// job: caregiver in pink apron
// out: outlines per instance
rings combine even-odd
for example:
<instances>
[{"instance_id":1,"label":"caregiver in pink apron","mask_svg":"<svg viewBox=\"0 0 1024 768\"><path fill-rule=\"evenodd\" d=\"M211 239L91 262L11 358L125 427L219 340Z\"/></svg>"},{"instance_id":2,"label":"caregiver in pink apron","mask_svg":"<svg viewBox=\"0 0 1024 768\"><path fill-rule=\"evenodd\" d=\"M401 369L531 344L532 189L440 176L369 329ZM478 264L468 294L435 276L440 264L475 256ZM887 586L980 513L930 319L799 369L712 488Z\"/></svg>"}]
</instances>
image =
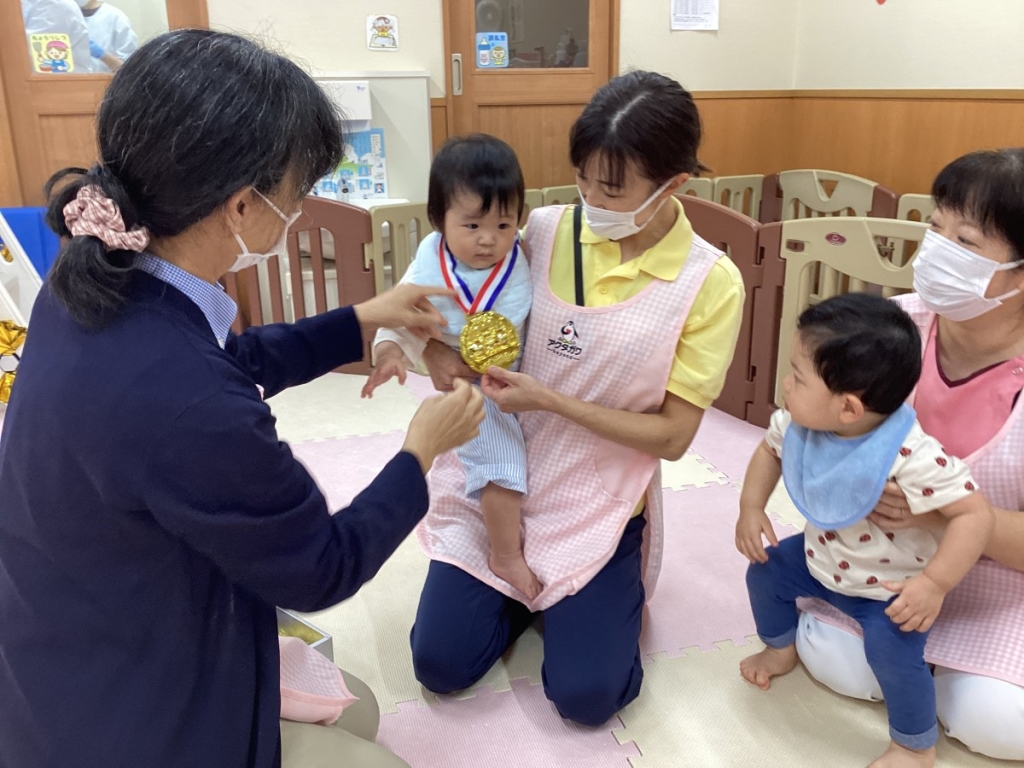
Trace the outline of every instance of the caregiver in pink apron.
<instances>
[{"instance_id":1,"label":"caregiver in pink apron","mask_svg":"<svg viewBox=\"0 0 1024 768\"><path fill-rule=\"evenodd\" d=\"M897 299L920 327L924 348L922 377L911 400L923 428L942 442L947 452L965 459L996 512L996 527L984 557L948 597L929 637L925 656L935 667L938 716L950 736L991 757L1024 761L1024 513L1024 405L1020 398L1024 376L1024 148L971 153L950 163L932 185L937 209L915 262L914 293ZM803 663L815 677L842 694L880 700L882 695L865 658L863 643L850 619L814 604L801 620L797 646ZM909 516L905 498L891 485L874 516L878 523L893 530L917 524L943 526L938 515Z\"/></svg>"},{"instance_id":2,"label":"caregiver in pink apron","mask_svg":"<svg viewBox=\"0 0 1024 768\"><path fill-rule=\"evenodd\" d=\"M431 508L417 535L432 560L411 637L415 673L425 687L441 694L465 688L478 681L542 610L544 614L544 690L562 716L589 725L601 724L638 695L643 675L638 643L643 605L653 590L662 554L660 459L677 460L687 450L706 410L720 393L737 337L745 290L736 267L720 252L696 236L673 194L700 166L696 158L702 130L694 99L675 81L653 73L635 72L614 79L598 91L571 131L571 153L583 206L538 208L529 219L524 242L531 257L534 291L521 374L492 368L481 387L504 411L519 413L528 453L528 490L523 507L524 556L545 588L532 602L489 571L487 537L477 503L465 497L463 470L453 453L440 459L431 477ZM458 365L434 347L428 361L437 382Z\"/></svg>"}]
</instances>

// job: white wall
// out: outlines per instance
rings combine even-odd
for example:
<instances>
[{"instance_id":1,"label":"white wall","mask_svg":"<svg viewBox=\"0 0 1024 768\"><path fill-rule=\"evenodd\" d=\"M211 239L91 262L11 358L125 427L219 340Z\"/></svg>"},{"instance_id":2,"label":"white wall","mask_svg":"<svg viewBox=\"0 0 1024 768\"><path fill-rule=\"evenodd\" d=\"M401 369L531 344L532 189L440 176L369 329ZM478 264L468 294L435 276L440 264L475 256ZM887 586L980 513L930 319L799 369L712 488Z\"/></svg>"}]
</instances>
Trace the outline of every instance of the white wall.
<instances>
[{"instance_id":1,"label":"white wall","mask_svg":"<svg viewBox=\"0 0 1024 768\"><path fill-rule=\"evenodd\" d=\"M873 0L800 0L796 44L796 89L831 89L1024 88L1024 0L891 0L880 6Z\"/></svg>"},{"instance_id":2,"label":"white wall","mask_svg":"<svg viewBox=\"0 0 1024 768\"><path fill-rule=\"evenodd\" d=\"M399 71L428 70L431 74L431 94L435 97L444 96L444 60L441 0L317 0L207 0L211 27L261 36L315 74L357 71ZM366 16L390 13L399 18L400 51L395 52L372 52L366 46Z\"/></svg>"},{"instance_id":3,"label":"white wall","mask_svg":"<svg viewBox=\"0 0 1024 768\"><path fill-rule=\"evenodd\" d=\"M671 32L669 0L621 0L620 71L643 67L671 75L692 90L722 90L940 88L1024 88L1024 0L890 0L881 6L874 0L722 0L719 32ZM316 73L367 70L430 70L432 97L444 96L443 22L439 0L243 0L208 0L211 25L264 36ZM401 50L395 53L370 52L365 45L365 16L388 12L400 16Z\"/></svg>"},{"instance_id":4,"label":"white wall","mask_svg":"<svg viewBox=\"0 0 1024 768\"><path fill-rule=\"evenodd\" d=\"M795 55L793 42L800 0L721 0L720 29L716 32L674 32L670 30L670 0L621 0L620 71L635 69L655 70L674 77L690 90L767 90L793 88ZM833 0L811 0L829 6Z\"/></svg>"}]
</instances>

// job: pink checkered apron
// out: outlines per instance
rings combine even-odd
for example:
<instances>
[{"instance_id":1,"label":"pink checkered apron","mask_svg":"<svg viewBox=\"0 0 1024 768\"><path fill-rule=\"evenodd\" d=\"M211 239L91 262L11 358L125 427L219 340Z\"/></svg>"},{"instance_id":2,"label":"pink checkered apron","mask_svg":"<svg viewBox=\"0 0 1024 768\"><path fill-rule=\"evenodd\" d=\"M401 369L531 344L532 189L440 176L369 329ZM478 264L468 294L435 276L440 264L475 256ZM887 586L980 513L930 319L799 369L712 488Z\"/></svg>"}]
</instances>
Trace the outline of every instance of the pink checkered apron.
<instances>
[{"instance_id":1,"label":"pink checkered apron","mask_svg":"<svg viewBox=\"0 0 1024 768\"><path fill-rule=\"evenodd\" d=\"M543 610L583 588L611 558L639 499L646 493L648 522L643 543L643 580L650 599L660 568L663 544L662 501L659 459L617 444L546 411L520 414L528 455L528 490L523 507L524 555L545 588L533 602L490 572L487 565L488 543L478 503L465 497L464 471L453 452L439 458L431 474L431 508L418 530L419 542L432 559L449 563L535 610ZM534 292L522 370L551 388L606 407L637 412L655 412L662 406L674 354L687 314L703 282L721 253L697 237L675 282L654 280L634 298L609 307L582 308L562 301L551 292L547 277L557 228L566 206L536 209L530 216L526 239L534 280Z\"/></svg>"},{"instance_id":2,"label":"pink checkered apron","mask_svg":"<svg viewBox=\"0 0 1024 768\"><path fill-rule=\"evenodd\" d=\"M1024 574L1001 565L988 558L982 558L957 587L947 596L940 615L933 627L926 646L925 657L930 662L943 667L1003 680L1024 687ZM985 445L966 458L980 489L995 507L1012 510L1024 510L1024 397L1020 397L1003 429ZM935 316L916 295L899 296L899 302L919 327L923 340L928 339ZM806 606L810 612L829 623L860 634L855 622L824 603L810 600Z\"/></svg>"}]
</instances>

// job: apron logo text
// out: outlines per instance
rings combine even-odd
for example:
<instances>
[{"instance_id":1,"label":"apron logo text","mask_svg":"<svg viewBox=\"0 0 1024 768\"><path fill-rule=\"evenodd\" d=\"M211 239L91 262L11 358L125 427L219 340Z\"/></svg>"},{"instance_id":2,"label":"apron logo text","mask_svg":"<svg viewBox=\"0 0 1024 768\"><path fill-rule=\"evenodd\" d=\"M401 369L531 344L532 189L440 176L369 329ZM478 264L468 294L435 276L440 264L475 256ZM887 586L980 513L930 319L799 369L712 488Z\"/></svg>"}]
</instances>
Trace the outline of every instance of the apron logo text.
<instances>
[{"instance_id":1,"label":"apron logo text","mask_svg":"<svg viewBox=\"0 0 1024 768\"><path fill-rule=\"evenodd\" d=\"M547 349L558 356L573 360L578 360L584 349L578 344L580 338L573 321L569 320L559 330L558 338L552 338L548 340Z\"/></svg>"}]
</instances>

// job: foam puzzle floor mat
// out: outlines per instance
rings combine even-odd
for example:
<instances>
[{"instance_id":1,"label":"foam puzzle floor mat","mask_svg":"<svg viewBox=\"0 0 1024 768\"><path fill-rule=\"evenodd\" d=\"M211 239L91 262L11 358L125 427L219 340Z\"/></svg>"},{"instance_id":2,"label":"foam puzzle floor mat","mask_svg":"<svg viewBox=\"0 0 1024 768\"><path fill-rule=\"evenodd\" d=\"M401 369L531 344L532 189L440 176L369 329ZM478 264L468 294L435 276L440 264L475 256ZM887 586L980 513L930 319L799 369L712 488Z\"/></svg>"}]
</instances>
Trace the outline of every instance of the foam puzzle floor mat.
<instances>
[{"instance_id":1,"label":"foam puzzle floor mat","mask_svg":"<svg viewBox=\"0 0 1024 768\"><path fill-rule=\"evenodd\" d=\"M744 584L745 559L734 548L734 529L743 472L764 431L715 411L709 411L687 457L664 467L666 552L658 587L646 610L640 647L645 657L645 682L639 698L602 727L585 728L563 721L543 695L540 673L544 641L535 626L471 689L443 698L424 690L414 678L408 639L428 563L413 536L406 540L371 582L347 602L310 616L312 621L333 635L336 662L368 683L379 700L383 718L378 740L416 768L510 767L595 768L687 768L864 766L887 745L884 706L843 698L812 681L800 666L765 693L745 684L738 672L739 659L758 650ZM332 375L271 400L282 435L320 484L333 511L344 507L401 447L405 429L419 401L431 393L429 381L411 375L406 387L382 387L372 401L358 401L363 378ZM940 745L939 766L970 768L1012 764L983 758L944 738ZM781 487L768 507L779 537L797 532L803 522Z\"/></svg>"}]
</instances>

